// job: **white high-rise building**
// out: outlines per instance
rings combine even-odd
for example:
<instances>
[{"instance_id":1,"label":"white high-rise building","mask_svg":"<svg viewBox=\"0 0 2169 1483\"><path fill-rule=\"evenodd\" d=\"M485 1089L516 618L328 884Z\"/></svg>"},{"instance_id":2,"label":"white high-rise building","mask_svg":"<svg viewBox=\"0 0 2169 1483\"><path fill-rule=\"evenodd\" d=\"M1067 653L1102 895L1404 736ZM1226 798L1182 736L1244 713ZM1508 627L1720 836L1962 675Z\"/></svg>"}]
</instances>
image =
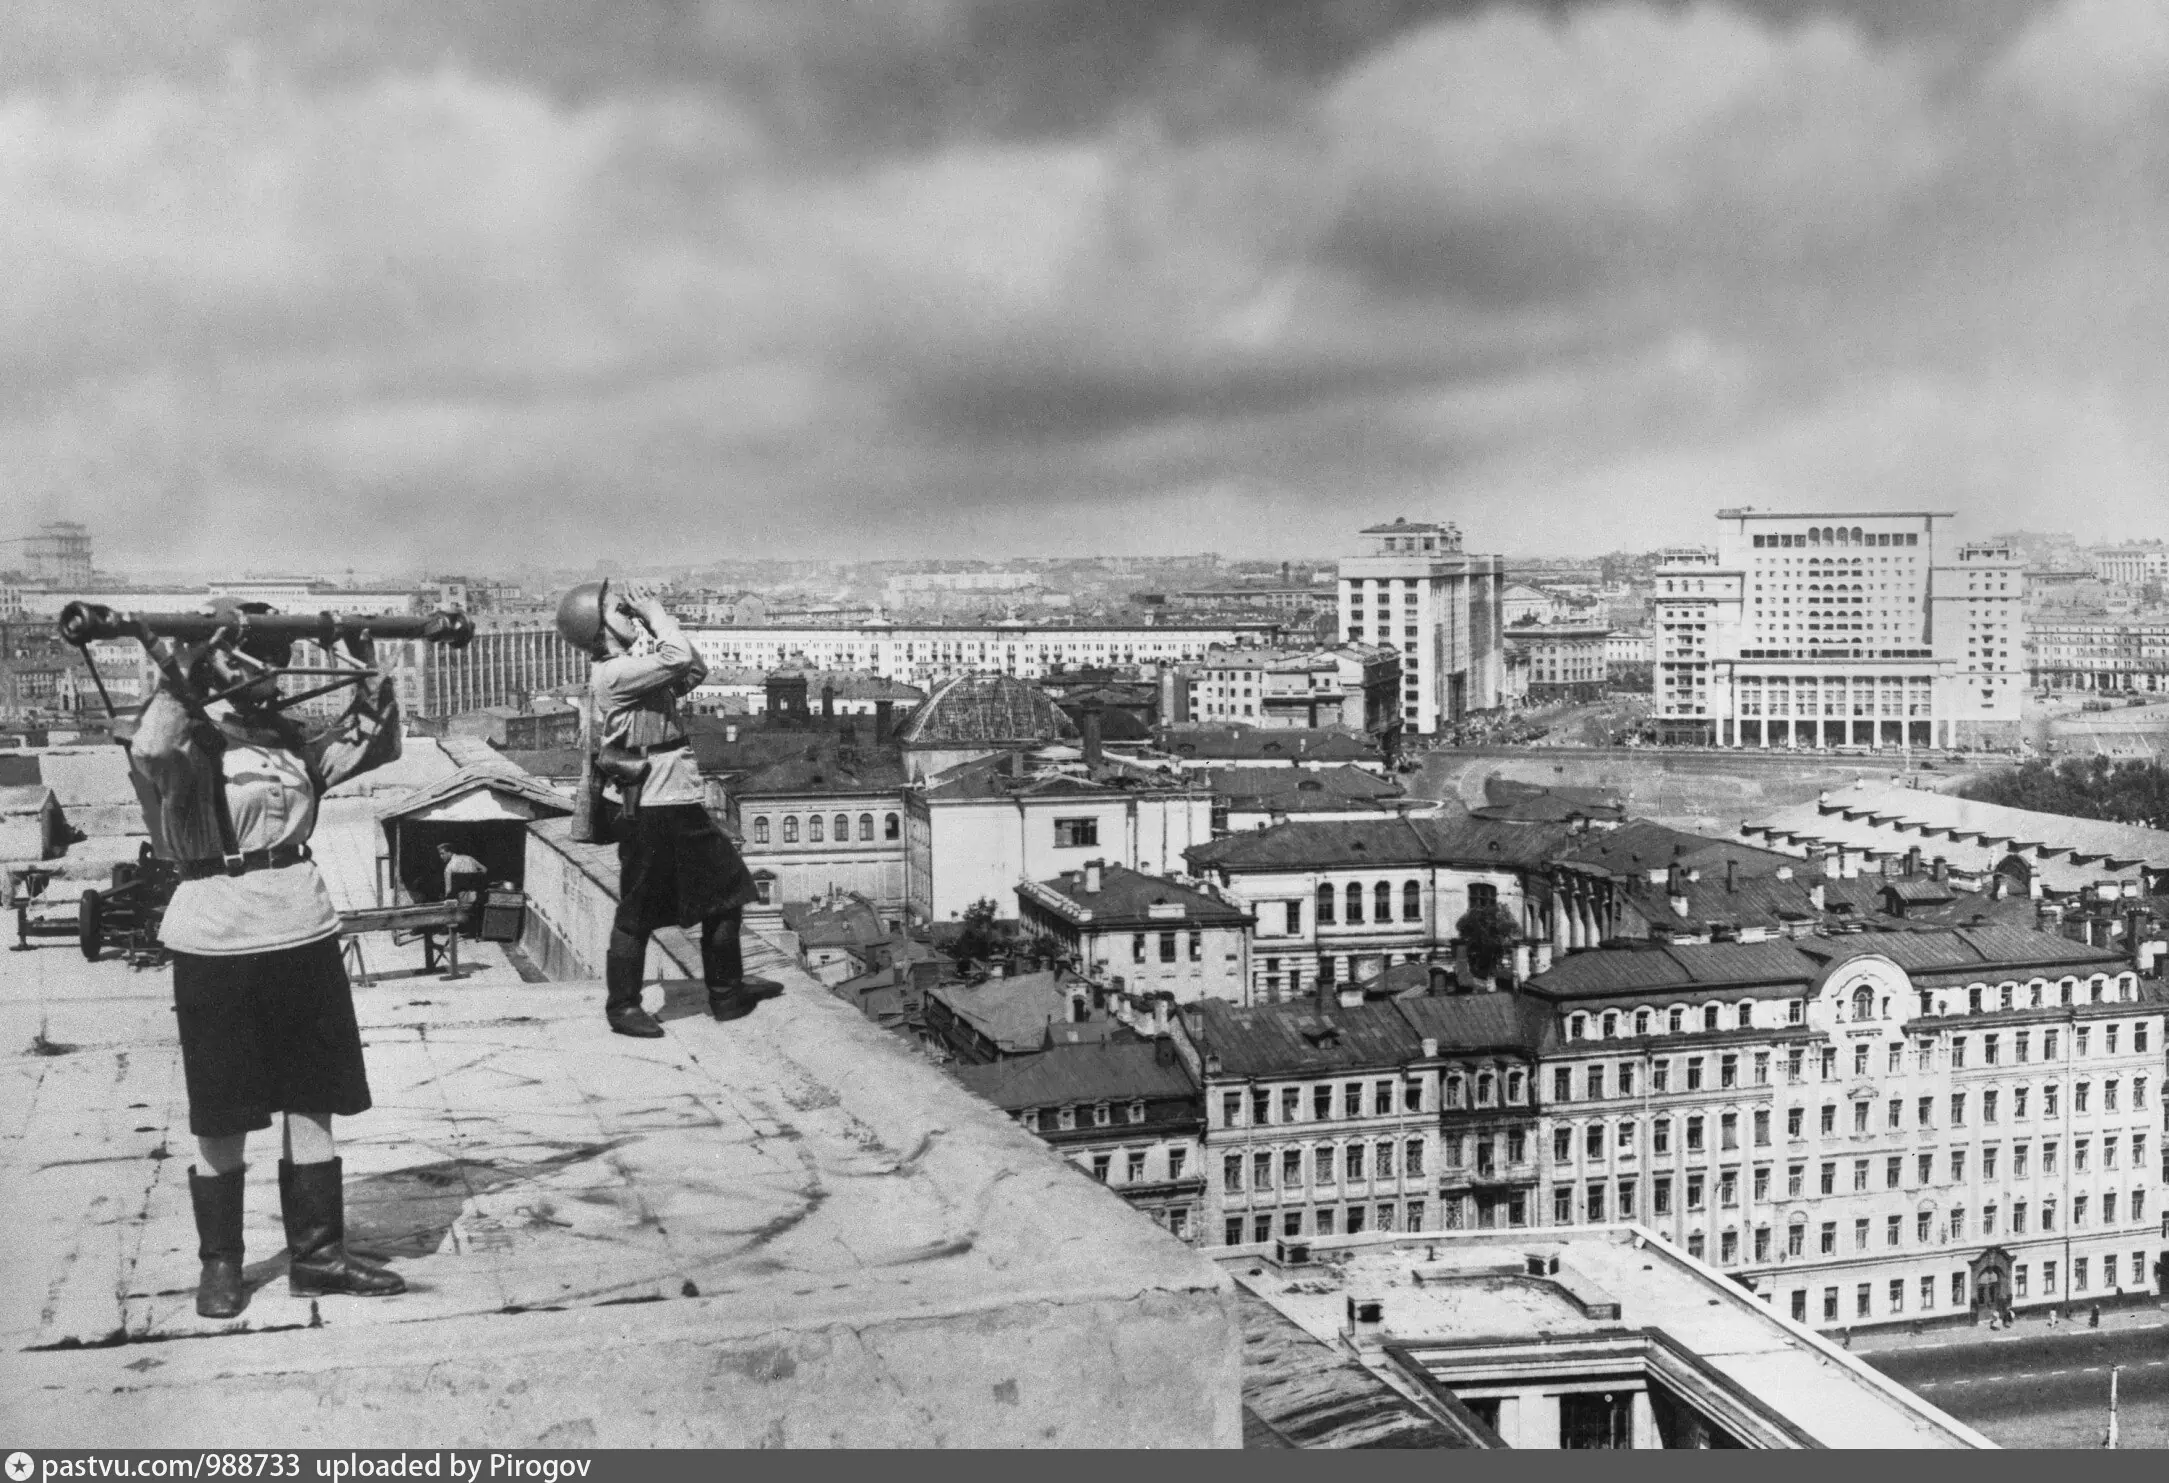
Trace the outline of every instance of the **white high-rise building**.
<instances>
[{"instance_id":1,"label":"white high-rise building","mask_svg":"<svg viewBox=\"0 0 2169 1483\"><path fill-rule=\"evenodd\" d=\"M2022 638L2024 564L2007 542L1956 543L1947 512L1788 513L1720 510L1720 543L1714 552L1683 552L1658 570L1653 598L1658 636L1654 693L1660 740L1732 747L2016 747L2024 685Z\"/></svg>"},{"instance_id":2,"label":"white high-rise building","mask_svg":"<svg viewBox=\"0 0 2169 1483\"><path fill-rule=\"evenodd\" d=\"M1460 531L1454 525L1398 520L1362 530L1363 552L1340 561L1339 602L1342 637L1350 642L1386 644L1402 652L1402 728L1413 733L1435 733L1475 712L1495 709L1506 703L1501 601L1505 583L1503 557L1465 554Z\"/></svg>"}]
</instances>

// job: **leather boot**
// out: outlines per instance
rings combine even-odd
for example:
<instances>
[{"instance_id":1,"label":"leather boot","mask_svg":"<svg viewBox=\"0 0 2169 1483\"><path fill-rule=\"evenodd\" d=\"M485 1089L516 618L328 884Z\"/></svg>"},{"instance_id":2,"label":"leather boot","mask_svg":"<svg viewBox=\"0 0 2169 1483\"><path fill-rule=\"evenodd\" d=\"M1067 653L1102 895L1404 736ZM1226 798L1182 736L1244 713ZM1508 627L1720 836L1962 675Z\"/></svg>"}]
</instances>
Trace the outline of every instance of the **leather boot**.
<instances>
[{"instance_id":1,"label":"leather boot","mask_svg":"<svg viewBox=\"0 0 2169 1483\"><path fill-rule=\"evenodd\" d=\"M661 1024L641 1006L644 955L638 958L616 955L606 955L606 1017L611 1029L616 1033L637 1038L661 1038L665 1033Z\"/></svg>"},{"instance_id":2,"label":"leather boot","mask_svg":"<svg viewBox=\"0 0 2169 1483\"><path fill-rule=\"evenodd\" d=\"M223 1175L203 1176L192 1165L188 1171L190 1192L199 1239L199 1257L202 1264L194 1305L199 1316L224 1320L238 1316L247 1306L248 1291L243 1278L243 1200L245 1171L239 1168Z\"/></svg>"},{"instance_id":3,"label":"leather boot","mask_svg":"<svg viewBox=\"0 0 2169 1483\"><path fill-rule=\"evenodd\" d=\"M734 1020L751 1013L760 1002L782 994L782 985L769 979L745 976L739 937L740 921L734 916L720 920L704 931L701 941L704 974L710 1013L718 1021Z\"/></svg>"},{"instance_id":4,"label":"leather boot","mask_svg":"<svg viewBox=\"0 0 2169 1483\"><path fill-rule=\"evenodd\" d=\"M283 1159L280 1164L281 1203L289 1254L289 1291L296 1296L345 1295L380 1296L405 1292L406 1284L400 1276L352 1256L344 1247L343 1159L335 1158L326 1162L297 1165Z\"/></svg>"}]
</instances>

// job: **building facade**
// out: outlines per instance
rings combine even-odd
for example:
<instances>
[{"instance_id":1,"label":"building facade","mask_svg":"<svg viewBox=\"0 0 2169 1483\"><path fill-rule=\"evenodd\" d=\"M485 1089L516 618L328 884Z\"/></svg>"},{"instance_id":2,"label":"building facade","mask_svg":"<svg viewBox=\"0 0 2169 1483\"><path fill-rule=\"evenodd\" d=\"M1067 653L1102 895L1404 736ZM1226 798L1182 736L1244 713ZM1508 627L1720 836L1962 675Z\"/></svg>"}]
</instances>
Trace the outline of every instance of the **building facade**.
<instances>
[{"instance_id":1,"label":"building facade","mask_svg":"<svg viewBox=\"0 0 2169 1483\"><path fill-rule=\"evenodd\" d=\"M1504 639L1509 648L1525 652L1528 661L1527 700L1532 704L1591 701L1598 698L1607 690L1609 675L1608 643L1611 631L1600 626L1552 623L1508 628Z\"/></svg>"},{"instance_id":2,"label":"building facade","mask_svg":"<svg viewBox=\"0 0 2169 1483\"><path fill-rule=\"evenodd\" d=\"M2161 1249L2163 1008L2160 984L2139 981L2125 960L2058 937L2006 927L1574 955L1527 986L1558 1018L1539 1073L1542 1218L1553 1225L1637 1222L1738 1280L1793 1319L1822 1328L2098 1298L2153 1287Z\"/></svg>"},{"instance_id":3,"label":"building facade","mask_svg":"<svg viewBox=\"0 0 2169 1483\"><path fill-rule=\"evenodd\" d=\"M1398 520L1361 531L1361 552L1340 562L1339 616L1342 636L1350 643L1383 643L1401 650L1401 717L1406 730L1432 735L1474 713L1496 709L1506 704L1501 595L1505 584L1503 559L1463 552L1461 533L1456 526Z\"/></svg>"},{"instance_id":4,"label":"building facade","mask_svg":"<svg viewBox=\"0 0 2169 1483\"><path fill-rule=\"evenodd\" d=\"M2157 542L2145 542L2095 548L2088 552L2095 575L2102 581L2129 586L2141 586L2169 582L2169 547Z\"/></svg>"},{"instance_id":5,"label":"building facade","mask_svg":"<svg viewBox=\"0 0 2169 1483\"><path fill-rule=\"evenodd\" d=\"M1671 743L1760 748L2016 748L2024 677L2020 640L2025 598L2024 566L2007 542L1956 544L1942 512L1813 514L1722 510L1717 550L1688 553L1658 569L1652 601L1657 641L1653 686L1658 739Z\"/></svg>"},{"instance_id":6,"label":"building facade","mask_svg":"<svg viewBox=\"0 0 2169 1483\"><path fill-rule=\"evenodd\" d=\"M1313 729L1340 726L1375 735L1401 723L1401 654L1391 645L1350 643L1325 649L1215 648L1198 664L1176 666L1170 673L1171 704L1166 708L1170 724L1204 723L1237 724L1274 729Z\"/></svg>"},{"instance_id":7,"label":"building facade","mask_svg":"<svg viewBox=\"0 0 2169 1483\"><path fill-rule=\"evenodd\" d=\"M2080 690L2126 693L2159 693L2169 689L2169 620L2088 616L2063 617L2039 616L2031 621L2027 634L2027 668L2030 685L2042 690Z\"/></svg>"},{"instance_id":8,"label":"building facade","mask_svg":"<svg viewBox=\"0 0 2169 1483\"><path fill-rule=\"evenodd\" d=\"M988 625L901 625L883 620L849 627L740 626L691 628L688 636L710 666L860 670L923 688L967 674L992 673L1033 680L1066 669L1101 667L1144 669L1202 660L1210 648L1272 641L1280 629L1275 621L1224 625L1067 626L1010 620Z\"/></svg>"},{"instance_id":9,"label":"building facade","mask_svg":"<svg viewBox=\"0 0 2169 1483\"><path fill-rule=\"evenodd\" d=\"M1130 994L1165 992L1182 1004L1208 997L1243 1003L1249 993L1249 939L1253 920L1249 913L1208 889L1094 860L1053 879L1018 885L1018 917L1027 934L1059 948L1086 976L1115 981Z\"/></svg>"}]
</instances>

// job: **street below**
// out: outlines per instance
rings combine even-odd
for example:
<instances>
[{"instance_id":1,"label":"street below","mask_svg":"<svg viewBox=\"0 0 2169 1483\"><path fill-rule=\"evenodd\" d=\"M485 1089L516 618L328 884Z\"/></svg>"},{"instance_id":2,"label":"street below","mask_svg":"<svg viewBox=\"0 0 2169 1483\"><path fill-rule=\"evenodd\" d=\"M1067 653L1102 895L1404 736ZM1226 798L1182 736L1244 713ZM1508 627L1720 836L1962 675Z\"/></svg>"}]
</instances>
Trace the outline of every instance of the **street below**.
<instances>
[{"instance_id":1,"label":"street below","mask_svg":"<svg viewBox=\"0 0 2169 1483\"><path fill-rule=\"evenodd\" d=\"M2120 1447L2169 1449L2169 1325L2156 1323L2108 1330L2072 1329L1942 1343L1862 1354L1863 1360L2003 1446L2019 1448L2099 1448L2107 1430L2110 1367L2119 1365Z\"/></svg>"}]
</instances>

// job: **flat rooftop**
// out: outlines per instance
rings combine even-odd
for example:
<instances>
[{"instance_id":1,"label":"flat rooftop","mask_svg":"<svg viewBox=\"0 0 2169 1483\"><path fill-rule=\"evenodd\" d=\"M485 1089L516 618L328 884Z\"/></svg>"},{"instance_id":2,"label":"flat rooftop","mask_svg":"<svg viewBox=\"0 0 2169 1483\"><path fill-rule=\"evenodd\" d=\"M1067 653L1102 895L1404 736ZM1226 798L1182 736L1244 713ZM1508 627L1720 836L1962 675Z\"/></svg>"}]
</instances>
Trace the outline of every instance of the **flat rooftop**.
<instances>
[{"instance_id":1,"label":"flat rooftop","mask_svg":"<svg viewBox=\"0 0 2169 1483\"><path fill-rule=\"evenodd\" d=\"M1811 1331L1778 1315L1745 1290L1636 1226L1523 1231L1472 1231L1314 1240L1307 1264L1281 1266L1272 1247L1234 1248L1220 1260L1236 1281L1327 1349L1357 1358L1378 1377L1406 1389L1385 1347L1395 1344L1450 1369L1450 1353L1526 1345L1533 1351L1657 1330L1802 1436L1806 1446L1986 1448L1989 1441ZM1351 1299L1379 1301L1381 1325L1351 1341L1347 1308ZM1530 1258L1540 1258L1547 1275L1529 1275Z\"/></svg>"},{"instance_id":2,"label":"flat rooftop","mask_svg":"<svg viewBox=\"0 0 2169 1483\"><path fill-rule=\"evenodd\" d=\"M376 1107L339 1125L351 1245L390 1258L410 1289L394 1299L295 1299L286 1293L273 1134L254 1137L244 1223L252 1301L239 1321L207 1322L192 1310L198 1259L185 1175L193 1159L167 973L84 959L71 939L0 958L0 1210L10 1234L9 1282L0 1288L0 1377L13 1441L32 1446L1239 1446L1241 1335L1232 1286L1216 1268L874 1025L749 932L749 968L785 982L784 997L729 1025L706 1017L704 990L658 954L664 1040L611 1035L597 982L540 983L494 948L460 981L421 971L419 946L364 939L376 983L354 990ZM372 903L377 810L397 787L327 801L316 845L340 905ZM414 766L411 787L447 763Z\"/></svg>"}]
</instances>

